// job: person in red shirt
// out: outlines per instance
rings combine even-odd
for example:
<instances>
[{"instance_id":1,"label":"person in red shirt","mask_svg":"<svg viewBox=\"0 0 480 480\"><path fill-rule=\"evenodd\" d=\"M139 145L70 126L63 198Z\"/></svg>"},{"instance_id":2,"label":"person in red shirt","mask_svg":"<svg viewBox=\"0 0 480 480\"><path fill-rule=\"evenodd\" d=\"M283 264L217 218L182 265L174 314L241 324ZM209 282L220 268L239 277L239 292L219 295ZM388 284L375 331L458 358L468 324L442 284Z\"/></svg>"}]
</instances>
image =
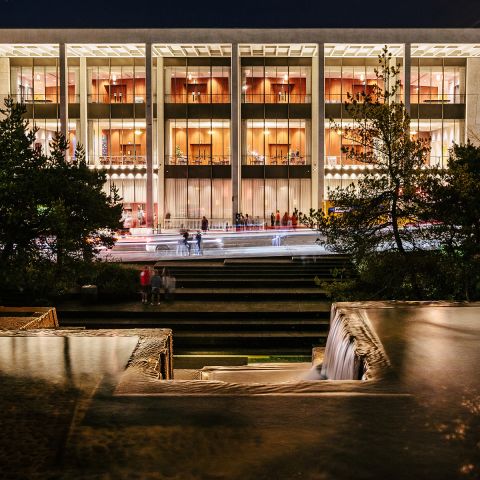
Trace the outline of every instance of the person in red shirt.
<instances>
[{"instance_id":1,"label":"person in red shirt","mask_svg":"<svg viewBox=\"0 0 480 480\"><path fill-rule=\"evenodd\" d=\"M151 274L150 270L148 266L145 266L143 270L141 271L140 276L141 293L142 297L142 303L146 304L148 301L149 292L151 280Z\"/></svg>"}]
</instances>

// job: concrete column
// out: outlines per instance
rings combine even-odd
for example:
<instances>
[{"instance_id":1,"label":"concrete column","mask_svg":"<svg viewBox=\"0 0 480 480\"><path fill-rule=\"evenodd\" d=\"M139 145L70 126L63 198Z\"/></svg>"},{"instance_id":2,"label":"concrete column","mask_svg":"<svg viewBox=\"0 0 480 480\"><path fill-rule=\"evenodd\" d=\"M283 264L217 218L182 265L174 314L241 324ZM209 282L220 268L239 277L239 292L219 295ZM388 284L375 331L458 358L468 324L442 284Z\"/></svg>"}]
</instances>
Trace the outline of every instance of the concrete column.
<instances>
[{"instance_id":1,"label":"concrete column","mask_svg":"<svg viewBox=\"0 0 480 480\"><path fill-rule=\"evenodd\" d=\"M158 208L157 217L159 222L163 224L165 216L164 200L165 198L165 149L164 145L165 141L164 103L164 64L163 57L157 56L157 63L156 87L157 109L157 148L158 170L158 184L157 188L158 196L157 200Z\"/></svg>"},{"instance_id":2,"label":"concrete column","mask_svg":"<svg viewBox=\"0 0 480 480\"><path fill-rule=\"evenodd\" d=\"M59 43L59 72L60 76L59 80L60 92L60 102L59 106L60 114L60 133L68 139L68 71L66 45L65 43Z\"/></svg>"},{"instance_id":3,"label":"concrete column","mask_svg":"<svg viewBox=\"0 0 480 480\"><path fill-rule=\"evenodd\" d=\"M87 158L87 163L94 163L89 158L88 129L88 118L87 114L88 110L88 94L87 71L87 62L85 57L80 57L79 66L79 92L80 114L80 131L78 135L78 140L80 144L82 144L85 150Z\"/></svg>"},{"instance_id":4,"label":"concrete column","mask_svg":"<svg viewBox=\"0 0 480 480\"><path fill-rule=\"evenodd\" d=\"M404 98L404 102L407 113L410 115L411 111L411 58L411 44L407 42L404 46L403 71Z\"/></svg>"},{"instance_id":5,"label":"concrete column","mask_svg":"<svg viewBox=\"0 0 480 480\"><path fill-rule=\"evenodd\" d=\"M153 106L152 83L152 47L151 43L146 43L145 46L146 83L146 104L145 108L146 114L146 187L146 227L153 227Z\"/></svg>"},{"instance_id":6,"label":"concrete column","mask_svg":"<svg viewBox=\"0 0 480 480\"><path fill-rule=\"evenodd\" d=\"M465 140L468 139L477 146L480 146L480 58L474 57L467 59L466 76L466 117Z\"/></svg>"},{"instance_id":7,"label":"concrete column","mask_svg":"<svg viewBox=\"0 0 480 480\"><path fill-rule=\"evenodd\" d=\"M10 62L8 57L0 57L0 107L4 108L3 107L3 102L6 97L11 93L10 88Z\"/></svg>"},{"instance_id":8,"label":"concrete column","mask_svg":"<svg viewBox=\"0 0 480 480\"><path fill-rule=\"evenodd\" d=\"M321 209L323 205L325 182L324 180L325 176L325 131L324 127L325 123L325 90L324 83L325 69L324 46L323 42L317 45L317 55L312 58L312 207L316 209Z\"/></svg>"},{"instance_id":9,"label":"concrete column","mask_svg":"<svg viewBox=\"0 0 480 480\"><path fill-rule=\"evenodd\" d=\"M235 214L239 212L240 200L241 172L241 153L239 148L241 108L241 104L240 100L241 96L240 81L240 70L239 65L240 63L238 43L232 43L231 70L231 74L230 78L231 88L231 122L230 126L231 142L230 146L231 164L232 186L232 225L235 225Z\"/></svg>"},{"instance_id":10,"label":"concrete column","mask_svg":"<svg viewBox=\"0 0 480 480\"><path fill-rule=\"evenodd\" d=\"M317 55L312 58L312 77L311 84L312 88L311 105L312 110L311 133L311 140L312 144L311 149L311 160L312 164L311 175L311 207L317 209L319 204L319 122L320 124L319 115L319 59L318 52L321 47L318 43L317 46Z\"/></svg>"}]
</instances>

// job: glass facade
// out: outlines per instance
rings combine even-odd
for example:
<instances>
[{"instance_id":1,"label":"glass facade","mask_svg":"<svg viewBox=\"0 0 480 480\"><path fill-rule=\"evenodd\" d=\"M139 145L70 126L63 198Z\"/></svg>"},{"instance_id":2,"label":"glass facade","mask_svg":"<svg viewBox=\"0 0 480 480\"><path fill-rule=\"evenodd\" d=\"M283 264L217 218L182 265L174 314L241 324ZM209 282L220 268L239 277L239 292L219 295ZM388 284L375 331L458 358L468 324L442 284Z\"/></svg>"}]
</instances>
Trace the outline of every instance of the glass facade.
<instances>
[{"instance_id":1,"label":"glass facade","mask_svg":"<svg viewBox=\"0 0 480 480\"><path fill-rule=\"evenodd\" d=\"M110 166L116 167L123 166L145 166L146 162L146 143L145 120L137 119L90 119L88 122L89 149L88 154L90 164L103 167Z\"/></svg>"},{"instance_id":2,"label":"glass facade","mask_svg":"<svg viewBox=\"0 0 480 480\"><path fill-rule=\"evenodd\" d=\"M172 119L166 121L165 140L165 163L171 165L230 165L230 120L214 119L207 120L191 119Z\"/></svg>"},{"instance_id":3,"label":"glass facade","mask_svg":"<svg viewBox=\"0 0 480 480\"><path fill-rule=\"evenodd\" d=\"M35 147L49 153L51 139L60 128L61 92L66 91L69 149L69 157L73 158L76 145L84 144L90 168L105 169L108 177L105 190L116 186L134 226L138 226L138 212L153 204L158 223L191 226L205 215L216 225L231 223L236 211L247 214L258 224L269 223L271 213L307 212L328 197L328 189L355 183L370 166L347 157L342 147L354 148L360 156L363 148L345 133L354 124L342 104L351 96L371 95L377 82L375 71L383 45L324 45L325 63L316 70L315 49L284 45L240 45L237 78L232 79L231 46L152 45L152 77L147 79L145 45L72 45L67 45L66 88L60 86L60 61L58 45L0 47L0 92L25 103L31 124L36 126ZM403 97L403 83L410 93L412 137L425 139L430 148L426 166L445 166L453 143L462 143L475 124L468 118L476 108L469 100L479 97L472 79L479 68L468 54L468 45L434 47L430 45L411 45L410 78L404 79L403 45L392 45L392 64L400 67L399 79L402 83L397 101ZM147 106L153 111L152 136L147 140ZM147 192L147 175L153 175L153 192ZM151 104L147 104L147 81L151 82ZM320 146L317 140L323 130L324 138ZM317 191L324 183L324 192ZM317 71L325 73L318 79Z\"/></svg>"},{"instance_id":4,"label":"glass facade","mask_svg":"<svg viewBox=\"0 0 480 480\"><path fill-rule=\"evenodd\" d=\"M88 88L88 101L92 103L108 103L112 104L123 103L144 103L146 91L145 74L145 65L143 59L135 59L127 63L123 63L117 59L113 59L109 61L98 61L92 62L87 66Z\"/></svg>"},{"instance_id":5,"label":"glass facade","mask_svg":"<svg viewBox=\"0 0 480 480\"><path fill-rule=\"evenodd\" d=\"M242 68L242 102L247 103L311 103L311 66L247 66Z\"/></svg>"},{"instance_id":6,"label":"glass facade","mask_svg":"<svg viewBox=\"0 0 480 480\"><path fill-rule=\"evenodd\" d=\"M242 125L243 151L242 163L248 165L307 165L311 163L310 136L310 122L306 120L298 120L294 119L286 120L281 120L265 119L263 120L245 120Z\"/></svg>"},{"instance_id":7,"label":"glass facade","mask_svg":"<svg viewBox=\"0 0 480 480\"><path fill-rule=\"evenodd\" d=\"M423 103L432 104L453 103L451 104L465 103L465 66L455 66L446 64L441 59L439 63L433 59L416 59L411 69L411 78L410 87L411 103ZM431 64L436 62L436 66Z\"/></svg>"},{"instance_id":8,"label":"glass facade","mask_svg":"<svg viewBox=\"0 0 480 480\"><path fill-rule=\"evenodd\" d=\"M195 104L226 103L230 102L229 84L230 66L205 66L183 65L181 66L169 66L165 67L165 103L191 103Z\"/></svg>"},{"instance_id":9,"label":"glass facade","mask_svg":"<svg viewBox=\"0 0 480 480\"><path fill-rule=\"evenodd\" d=\"M25 103L59 103L59 78L58 63L57 59L43 59L23 59L19 62L16 58L11 67L11 94L17 101Z\"/></svg>"}]
</instances>

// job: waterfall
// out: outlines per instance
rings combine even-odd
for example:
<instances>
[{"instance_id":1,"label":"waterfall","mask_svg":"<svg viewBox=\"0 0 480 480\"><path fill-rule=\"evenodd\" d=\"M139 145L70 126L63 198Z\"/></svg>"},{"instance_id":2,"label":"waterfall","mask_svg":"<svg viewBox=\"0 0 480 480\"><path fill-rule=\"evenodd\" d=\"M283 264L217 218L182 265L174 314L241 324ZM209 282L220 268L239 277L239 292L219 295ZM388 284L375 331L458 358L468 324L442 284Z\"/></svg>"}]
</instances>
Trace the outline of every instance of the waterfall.
<instances>
[{"instance_id":1,"label":"waterfall","mask_svg":"<svg viewBox=\"0 0 480 480\"><path fill-rule=\"evenodd\" d=\"M330 331L327 340L324 359L321 370L321 378L333 380L361 380L363 373L363 359L356 354L356 340L346 328L344 316L339 314L339 310L335 309L331 324Z\"/></svg>"}]
</instances>

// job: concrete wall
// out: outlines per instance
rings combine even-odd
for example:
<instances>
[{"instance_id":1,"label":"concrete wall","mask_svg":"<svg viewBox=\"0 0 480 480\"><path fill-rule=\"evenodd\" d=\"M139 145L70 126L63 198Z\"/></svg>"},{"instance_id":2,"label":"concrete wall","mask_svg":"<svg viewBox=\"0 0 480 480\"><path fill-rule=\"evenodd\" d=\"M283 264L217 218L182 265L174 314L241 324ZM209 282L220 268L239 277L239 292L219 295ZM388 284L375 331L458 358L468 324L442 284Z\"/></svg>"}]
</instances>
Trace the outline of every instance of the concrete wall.
<instances>
[{"instance_id":1,"label":"concrete wall","mask_svg":"<svg viewBox=\"0 0 480 480\"><path fill-rule=\"evenodd\" d=\"M469 58L467 61L467 68L466 75L467 79L466 86L466 137L477 145L480 145L480 58Z\"/></svg>"}]
</instances>

